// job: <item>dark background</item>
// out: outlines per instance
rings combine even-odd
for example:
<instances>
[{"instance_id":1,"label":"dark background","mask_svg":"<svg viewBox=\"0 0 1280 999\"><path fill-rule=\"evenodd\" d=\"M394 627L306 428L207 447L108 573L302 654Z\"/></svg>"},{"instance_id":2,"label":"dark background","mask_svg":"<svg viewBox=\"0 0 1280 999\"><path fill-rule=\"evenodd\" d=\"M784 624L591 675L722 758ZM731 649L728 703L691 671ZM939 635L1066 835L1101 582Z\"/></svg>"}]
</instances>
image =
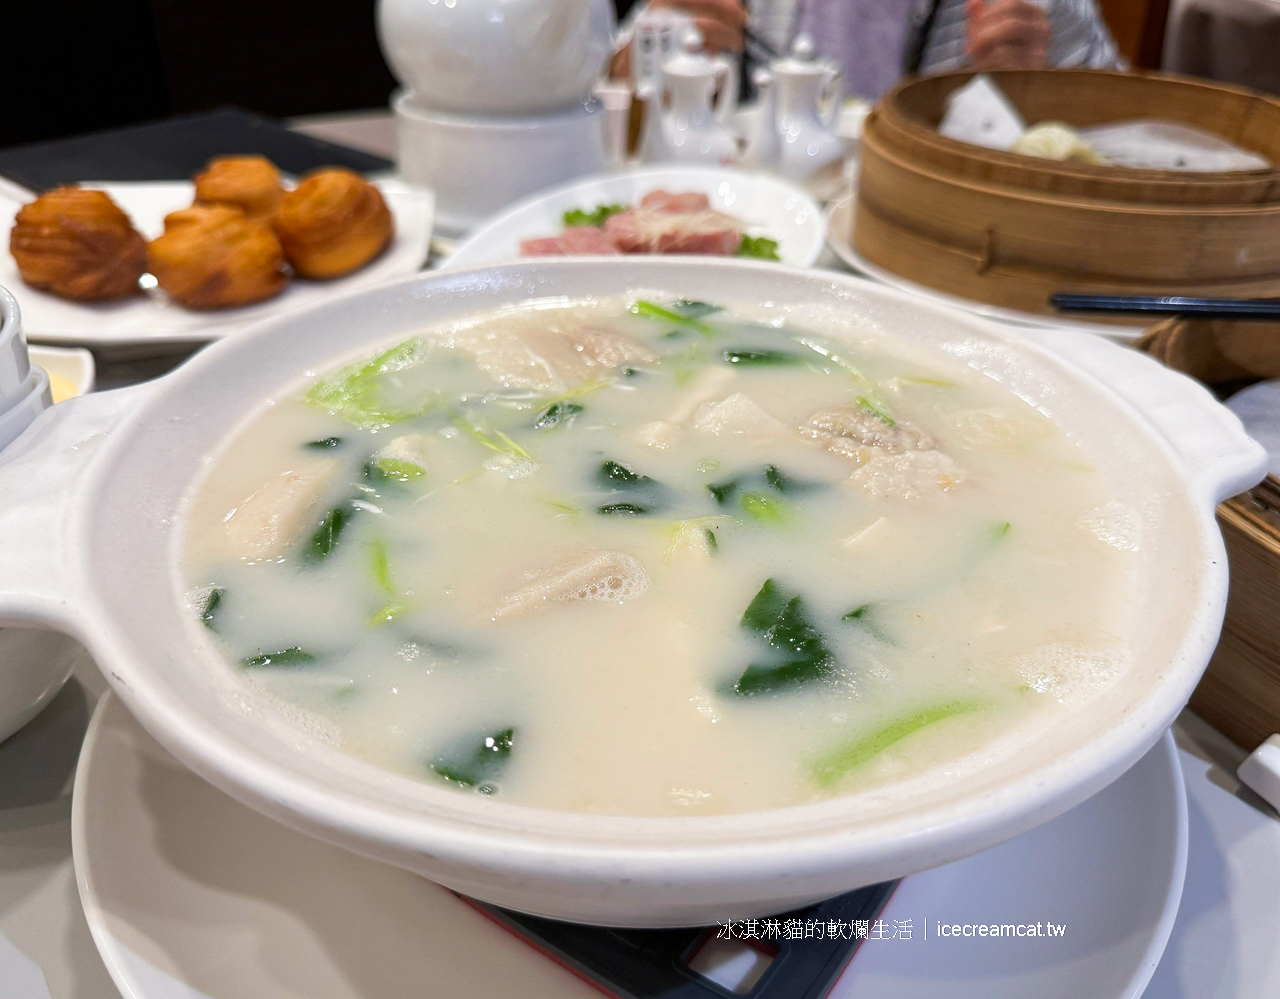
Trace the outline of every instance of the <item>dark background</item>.
<instances>
[{"instance_id":1,"label":"dark background","mask_svg":"<svg viewBox=\"0 0 1280 999\"><path fill-rule=\"evenodd\" d=\"M277 117L385 106L395 83L380 54L375 33L375 0L0 0L6 48L0 64L0 148L231 104Z\"/></svg>"},{"instance_id":2,"label":"dark background","mask_svg":"<svg viewBox=\"0 0 1280 999\"><path fill-rule=\"evenodd\" d=\"M380 54L375 32L376 0L0 0L0 25L6 45L0 64L0 148L233 105L274 118L386 106L395 83ZM1157 67L1169 0L1098 0L1123 52L1135 66ZM638 0L614 0L615 8L623 16Z\"/></svg>"}]
</instances>

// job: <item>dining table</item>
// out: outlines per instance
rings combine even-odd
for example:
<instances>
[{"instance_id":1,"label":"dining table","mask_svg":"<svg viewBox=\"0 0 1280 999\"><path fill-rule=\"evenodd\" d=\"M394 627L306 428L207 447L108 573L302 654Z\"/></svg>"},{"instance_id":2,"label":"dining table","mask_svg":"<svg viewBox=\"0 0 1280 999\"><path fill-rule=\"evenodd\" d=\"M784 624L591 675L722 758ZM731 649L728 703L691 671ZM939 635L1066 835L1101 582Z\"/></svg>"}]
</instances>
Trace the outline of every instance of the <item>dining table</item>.
<instances>
[{"instance_id":1,"label":"dining table","mask_svg":"<svg viewBox=\"0 0 1280 999\"><path fill-rule=\"evenodd\" d=\"M115 999L119 994L97 951L78 894L71 842L72 795L77 761L89 721L109 687L86 652L80 653L67 686L35 720L0 746L0 999ZM1188 864L1180 909L1166 951L1144 995L1150 999L1280 999L1280 815L1238 780L1235 770L1248 754L1192 711L1184 710L1173 726L1185 782L1189 815ZM390 112L362 112L294 120L289 126L317 137L394 158L396 133ZM99 361L98 391L157 378L186 359L182 354L158 358ZM424 268L448 253L449 244L437 240ZM828 251L818 265L839 270L843 265ZM432 995L428 988L411 994Z\"/></svg>"}]
</instances>

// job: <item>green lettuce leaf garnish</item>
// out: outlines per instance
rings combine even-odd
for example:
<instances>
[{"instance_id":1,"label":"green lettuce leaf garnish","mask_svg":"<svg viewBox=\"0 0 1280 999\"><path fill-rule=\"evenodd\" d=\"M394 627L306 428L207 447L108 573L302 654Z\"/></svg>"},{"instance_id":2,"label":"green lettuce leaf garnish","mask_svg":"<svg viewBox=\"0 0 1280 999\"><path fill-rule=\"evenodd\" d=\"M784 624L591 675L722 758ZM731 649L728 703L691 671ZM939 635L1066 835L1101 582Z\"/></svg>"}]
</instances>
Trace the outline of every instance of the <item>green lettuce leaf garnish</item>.
<instances>
[{"instance_id":1,"label":"green lettuce leaf garnish","mask_svg":"<svg viewBox=\"0 0 1280 999\"><path fill-rule=\"evenodd\" d=\"M612 215L624 213L628 210L628 205L615 204L602 204L591 210L577 209L571 209L564 212L563 217L563 224L567 227L590 226L599 227Z\"/></svg>"},{"instance_id":2,"label":"green lettuce leaf garnish","mask_svg":"<svg viewBox=\"0 0 1280 999\"><path fill-rule=\"evenodd\" d=\"M736 255L741 257L773 261L780 261L777 241L766 237L755 237L744 235Z\"/></svg>"}]
</instances>

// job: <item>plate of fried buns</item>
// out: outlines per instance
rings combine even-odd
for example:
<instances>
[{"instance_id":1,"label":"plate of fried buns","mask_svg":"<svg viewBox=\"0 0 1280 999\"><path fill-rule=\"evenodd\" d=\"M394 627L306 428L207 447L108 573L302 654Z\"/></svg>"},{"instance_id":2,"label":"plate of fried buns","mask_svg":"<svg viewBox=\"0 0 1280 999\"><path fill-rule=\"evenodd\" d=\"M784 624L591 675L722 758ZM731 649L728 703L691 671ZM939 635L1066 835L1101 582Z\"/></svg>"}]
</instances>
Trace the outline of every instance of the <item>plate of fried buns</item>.
<instances>
[{"instance_id":1,"label":"plate of fried buns","mask_svg":"<svg viewBox=\"0 0 1280 999\"><path fill-rule=\"evenodd\" d=\"M9 254L0 254L0 280L20 301L27 338L33 341L110 349L199 343L226 336L268 316L407 274L423 267L428 254L434 206L433 195L392 180L371 181L346 168L320 168L290 183L269 160L256 155L216 158L191 181L82 183L23 198L12 186L0 190L0 220L9 221Z\"/></svg>"}]
</instances>

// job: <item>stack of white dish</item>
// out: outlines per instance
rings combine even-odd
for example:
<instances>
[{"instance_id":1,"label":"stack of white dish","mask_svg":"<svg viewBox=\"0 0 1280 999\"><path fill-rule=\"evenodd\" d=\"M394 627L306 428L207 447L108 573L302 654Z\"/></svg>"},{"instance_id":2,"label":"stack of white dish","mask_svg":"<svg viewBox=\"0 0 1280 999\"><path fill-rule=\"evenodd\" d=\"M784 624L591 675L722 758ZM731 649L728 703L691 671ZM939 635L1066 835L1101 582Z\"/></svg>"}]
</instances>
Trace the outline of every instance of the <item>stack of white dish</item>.
<instances>
[{"instance_id":1,"label":"stack of white dish","mask_svg":"<svg viewBox=\"0 0 1280 999\"><path fill-rule=\"evenodd\" d=\"M500 208L535 191L606 168L603 113L590 92L612 52L613 10L608 0L479 0L460 5L432 0L381 0L377 16L382 50L405 90L392 99L397 122L399 166L404 180L437 192L437 225L447 235L460 235Z\"/></svg>"},{"instance_id":2,"label":"stack of white dish","mask_svg":"<svg viewBox=\"0 0 1280 999\"><path fill-rule=\"evenodd\" d=\"M9 292L0 287L0 448L6 447L26 429L40 412L52 404L48 375L40 368L31 366L25 339L22 334L20 315L17 302Z\"/></svg>"},{"instance_id":3,"label":"stack of white dish","mask_svg":"<svg viewBox=\"0 0 1280 999\"><path fill-rule=\"evenodd\" d=\"M56 632L6 628L0 630L0 732L0 742L25 725L57 694L69 674L76 643L65 636ZM52 405L49 376L42 368L31 366L17 302L7 290L0 288L0 449L6 448L28 428L40 413Z\"/></svg>"}]
</instances>

